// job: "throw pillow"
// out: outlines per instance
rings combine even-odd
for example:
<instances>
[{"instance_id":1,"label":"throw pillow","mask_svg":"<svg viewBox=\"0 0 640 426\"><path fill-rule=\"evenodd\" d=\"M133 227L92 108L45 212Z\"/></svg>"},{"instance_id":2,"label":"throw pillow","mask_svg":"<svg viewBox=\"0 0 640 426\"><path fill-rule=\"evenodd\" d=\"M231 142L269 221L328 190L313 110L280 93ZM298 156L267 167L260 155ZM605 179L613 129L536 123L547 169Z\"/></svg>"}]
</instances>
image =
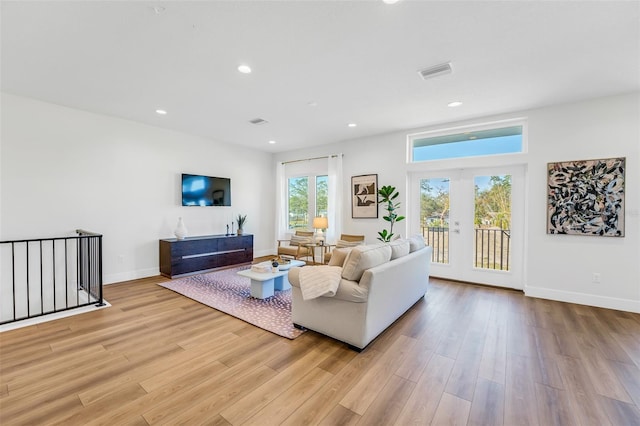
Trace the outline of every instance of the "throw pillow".
<instances>
[{"instance_id":1,"label":"throw pillow","mask_svg":"<svg viewBox=\"0 0 640 426\"><path fill-rule=\"evenodd\" d=\"M410 242L407 240L395 240L388 243L392 250L391 255L391 260L393 260L406 255L410 253Z\"/></svg>"},{"instance_id":2,"label":"throw pillow","mask_svg":"<svg viewBox=\"0 0 640 426\"><path fill-rule=\"evenodd\" d=\"M386 244L377 244L373 245L362 245L352 248L345 261L343 266L342 277L348 280L359 281L365 270L369 269L389 261L391 257L391 247Z\"/></svg>"},{"instance_id":3,"label":"throw pillow","mask_svg":"<svg viewBox=\"0 0 640 426\"><path fill-rule=\"evenodd\" d=\"M410 246L410 253L414 252L425 247L426 245L422 236L418 234L411 236L409 240Z\"/></svg>"},{"instance_id":4,"label":"throw pillow","mask_svg":"<svg viewBox=\"0 0 640 426\"><path fill-rule=\"evenodd\" d=\"M348 247L349 248L337 248L331 251L331 257L328 264L330 266L338 266L342 267L346 258L350 252L352 248Z\"/></svg>"},{"instance_id":5,"label":"throw pillow","mask_svg":"<svg viewBox=\"0 0 640 426\"><path fill-rule=\"evenodd\" d=\"M311 238L302 236L292 235L290 241L290 245L295 245L297 246L311 243Z\"/></svg>"}]
</instances>

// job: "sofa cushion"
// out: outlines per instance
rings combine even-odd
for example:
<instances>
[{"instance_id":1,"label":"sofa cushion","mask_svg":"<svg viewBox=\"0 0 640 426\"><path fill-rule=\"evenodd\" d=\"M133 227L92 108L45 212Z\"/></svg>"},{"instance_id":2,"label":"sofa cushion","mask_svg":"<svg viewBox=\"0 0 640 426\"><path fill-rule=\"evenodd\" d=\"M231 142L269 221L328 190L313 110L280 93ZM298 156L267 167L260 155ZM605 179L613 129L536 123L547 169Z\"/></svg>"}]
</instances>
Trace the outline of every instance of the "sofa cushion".
<instances>
[{"instance_id":1,"label":"sofa cushion","mask_svg":"<svg viewBox=\"0 0 640 426\"><path fill-rule=\"evenodd\" d=\"M337 248L333 250L327 254L331 254L328 264L330 266L338 266L342 267L347 256L352 249L351 246L347 248Z\"/></svg>"},{"instance_id":2,"label":"sofa cushion","mask_svg":"<svg viewBox=\"0 0 640 426\"><path fill-rule=\"evenodd\" d=\"M391 247L387 244L375 244L373 245L364 245L353 247L344 262L342 273L342 278L353 281L359 281L365 270L389 261L391 257Z\"/></svg>"},{"instance_id":3,"label":"sofa cushion","mask_svg":"<svg viewBox=\"0 0 640 426\"><path fill-rule=\"evenodd\" d=\"M425 247L426 245L422 236L418 234L417 234L415 235L414 235L409 238L410 248L410 253L412 253L416 251Z\"/></svg>"},{"instance_id":4,"label":"sofa cushion","mask_svg":"<svg viewBox=\"0 0 640 426\"><path fill-rule=\"evenodd\" d=\"M368 288L364 287L358 285L358 282L342 279L335 295L333 298L351 302L360 303L364 303L368 301Z\"/></svg>"},{"instance_id":5,"label":"sofa cushion","mask_svg":"<svg viewBox=\"0 0 640 426\"><path fill-rule=\"evenodd\" d=\"M391 248L391 260L393 260L406 255L410 253L410 242L407 240L402 239L398 240L395 240L388 243Z\"/></svg>"}]
</instances>

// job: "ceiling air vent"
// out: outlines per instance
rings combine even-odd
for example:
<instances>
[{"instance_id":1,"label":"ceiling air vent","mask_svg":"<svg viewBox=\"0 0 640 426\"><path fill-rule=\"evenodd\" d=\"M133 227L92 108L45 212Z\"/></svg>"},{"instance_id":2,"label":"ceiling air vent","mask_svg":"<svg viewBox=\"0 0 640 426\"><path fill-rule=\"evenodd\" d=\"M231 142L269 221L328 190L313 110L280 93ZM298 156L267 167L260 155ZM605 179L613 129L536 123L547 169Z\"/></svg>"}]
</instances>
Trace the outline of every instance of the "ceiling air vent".
<instances>
[{"instance_id":1,"label":"ceiling air vent","mask_svg":"<svg viewBox=\"0 0 640 426\"><path fill-rule=\"evenodd\" d=\"M249 121L250 123L256 125L260 125L268 123L268 121L261 118L256 118Z\"/></svg>"},{"instance_id":2,"label":"ceiling air vent","mask_svg":"<svg viewBox=\"0 0 640 426\"><path fill-rule=\"evenodd\" d=\"M447 74L452 72L451 63L446 63L426 68L418 71L422 78L426 80L426 79L441 75Z\"/></svg>"}]
</instances>

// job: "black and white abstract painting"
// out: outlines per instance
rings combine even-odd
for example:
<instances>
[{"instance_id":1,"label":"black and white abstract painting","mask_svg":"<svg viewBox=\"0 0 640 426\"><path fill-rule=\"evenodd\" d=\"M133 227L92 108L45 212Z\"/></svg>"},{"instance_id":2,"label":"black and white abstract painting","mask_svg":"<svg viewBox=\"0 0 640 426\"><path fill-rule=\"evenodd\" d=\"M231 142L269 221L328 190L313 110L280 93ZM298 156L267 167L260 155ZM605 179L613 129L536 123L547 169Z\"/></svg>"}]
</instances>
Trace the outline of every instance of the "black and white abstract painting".
<instances>
[{"instance_id":1,"label":"black and white abstract painting","mask_svg":"<svg viewBox=\"0 0 640 426\"><path fill-rule=\"evenodd\" d=\"M547 216L547 234L562 234L624 237L625 167L625 157L602 159L548 163L548 184L547 197L548 201Z\"/></svg>"}]
</instances>

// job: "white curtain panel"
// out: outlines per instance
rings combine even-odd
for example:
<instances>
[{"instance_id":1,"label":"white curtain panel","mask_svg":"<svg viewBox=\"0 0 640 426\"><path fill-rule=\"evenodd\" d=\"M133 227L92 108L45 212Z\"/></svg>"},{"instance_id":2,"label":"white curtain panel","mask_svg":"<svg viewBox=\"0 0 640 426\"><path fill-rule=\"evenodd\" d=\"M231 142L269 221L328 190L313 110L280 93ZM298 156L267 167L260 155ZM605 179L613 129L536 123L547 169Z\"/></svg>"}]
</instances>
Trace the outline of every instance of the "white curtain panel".
<instances>
[{"instance_id":1,"label":"white curtain panel","mask_svg":"<svg viewBox=\"0 0 640 426\"><path fill-rule=\"evenodd\" d=\"M288 230L287 217L287 189L285 168L287 164L280 162L277 164L276 177L278 188L276 192L276 231L277 239L286 239Z\"/></svg>"},{"instance_id":2,"label":"white curtain panel","mask_svg":"<svg viewBox=\"0 0 640 426\"><path fill-rule=\"evenodd\" d=\"M342 154L328 156L328 208L327 215L329 227L326 233L326 241L330 243L335 243L342 232L343 204L343 167Z\"/></svg>"}]
</instances>

